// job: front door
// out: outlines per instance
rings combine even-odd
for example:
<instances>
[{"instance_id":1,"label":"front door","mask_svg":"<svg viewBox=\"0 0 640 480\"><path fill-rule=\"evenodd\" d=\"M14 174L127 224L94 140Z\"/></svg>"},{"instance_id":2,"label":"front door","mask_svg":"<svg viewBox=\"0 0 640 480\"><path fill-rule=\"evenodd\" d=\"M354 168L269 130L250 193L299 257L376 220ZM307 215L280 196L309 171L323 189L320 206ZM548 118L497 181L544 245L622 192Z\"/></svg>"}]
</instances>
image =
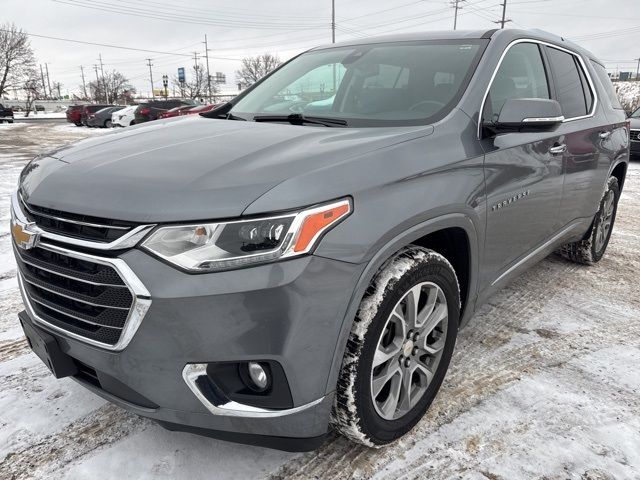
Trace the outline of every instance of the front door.
<instances>
[{"instance_id":1,"label":"front door","mask_svg":"<svg viewBox=\"0 0 640 480\"><path fill-rule=\"evenodd\" d=\"M516 132L493 135L483 132L481 141L486 153L485 162L486 199L487 203L485 249L482 273L483 284L489 286L496 283L531 252L551 238L559 227L559 209L562 203L564 138L555 131L531 133ZM506 100L513 98L552 98L553 85L542 55L541 45L531 42L523 42L512 45L504 56L491 85L483 111L483 121L488 122L495 120Z\"/></svg>"}]
</instances>

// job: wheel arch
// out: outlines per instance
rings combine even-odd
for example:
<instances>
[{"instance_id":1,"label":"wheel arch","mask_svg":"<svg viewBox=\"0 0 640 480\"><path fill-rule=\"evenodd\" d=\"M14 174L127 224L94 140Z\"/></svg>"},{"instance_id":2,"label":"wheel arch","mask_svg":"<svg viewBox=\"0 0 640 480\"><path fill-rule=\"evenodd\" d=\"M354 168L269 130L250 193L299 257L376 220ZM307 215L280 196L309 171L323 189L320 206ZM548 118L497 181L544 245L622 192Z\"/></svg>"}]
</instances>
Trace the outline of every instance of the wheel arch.
<instances>
[{"instance_id":1,"label":"wheel arch","mask_svg":"<svg viewBox=\"0 0 640 480\"><path fill-rule=\"evenodd\" d=\"M477 296L477 285L479 262L479 239L474 223L469 217L463 214L448 214L418 224L396 236L376 252L366 265L354 289L345 314L334 353L326 391L331 392L335 389L348 339L357 311L369 285L383 263L405 246L413 244L432 249L445 257L452 265L458 277L461 293L461 326L465 325L473 313Z\"/></svg>"},{"instance_id":2,"label":"wheel arch","mask_svg":"<svg viewBox=\"0 0 640 480\"><path fill-rule=\"evenodd\" d=\"M613 176L617 178L620 192L622 192L624 184L626 178L626 174L628 166L627 160L621 160L616 163L614 163L610 171L607 181L609 177Z\"/></svg>"}]
</instances>

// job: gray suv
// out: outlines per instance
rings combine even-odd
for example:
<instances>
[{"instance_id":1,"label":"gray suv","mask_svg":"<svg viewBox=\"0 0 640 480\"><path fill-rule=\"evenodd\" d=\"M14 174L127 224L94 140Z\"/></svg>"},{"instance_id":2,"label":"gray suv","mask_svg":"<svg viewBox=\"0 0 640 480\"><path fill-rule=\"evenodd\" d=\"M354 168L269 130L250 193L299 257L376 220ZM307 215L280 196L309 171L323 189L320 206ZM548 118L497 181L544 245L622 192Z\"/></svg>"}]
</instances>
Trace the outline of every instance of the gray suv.
<instances>
[{"instance_id":1,"label":"gray suv","mask_svg":"<svg viewBox=\"0 0 640 480\"><path fill-rule=\"evenodd\" d=\"M460 328L467 324L479 305L529 267L557 249L569 260L589 265L601 259L610 237L629 158L629 125L601 62L590 53L560 37L538 31L494 30L416 34L355 41L316 48L296 57L227 104L196 118L164 120L87 140L33 159L23 170L12 203L12 230L25 311L18 315L31 346L57 377L70 376L97 394L130 411L154 419L167 428L288 450L317 448L331 426L354 441L374 447L386 444L408 432L426 412L444 379Z\"/></svg>"}]
</instances>

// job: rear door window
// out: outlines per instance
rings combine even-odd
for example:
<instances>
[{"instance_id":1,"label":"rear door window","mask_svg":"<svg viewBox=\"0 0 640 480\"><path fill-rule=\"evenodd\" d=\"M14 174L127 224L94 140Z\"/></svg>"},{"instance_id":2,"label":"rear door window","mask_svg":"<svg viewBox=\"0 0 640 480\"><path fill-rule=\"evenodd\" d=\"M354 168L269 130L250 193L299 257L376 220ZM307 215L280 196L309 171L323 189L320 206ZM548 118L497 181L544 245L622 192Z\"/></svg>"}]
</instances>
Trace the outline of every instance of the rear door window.
<instances>
[{"instance_id":1,"label":"rear door window","mask_svg":"<svg viewBox=\"0 0 640 480\"><path fill-rule=\"evenodd\" d=\"M502 107L508 99L521 98L531 98L550 99L550 91L546 73L539 46L534 43L518 43L509 49L503 59L492 82L483 114L483 121L490 123L496 121Z\"/></svg>"},{"instance_id":2,"label":"rear door window","mask_svg":"<svg viewBox=\"0 0 640 480\"><path fill-rule=\"evenodd\" d=\"M576 56L568 52L554 48L548 46L547 51L553 74L556 90L556 95L566 119L584 116L590 112L593 101L593 96L583 71Z\"/></svg>"}]
</instances>

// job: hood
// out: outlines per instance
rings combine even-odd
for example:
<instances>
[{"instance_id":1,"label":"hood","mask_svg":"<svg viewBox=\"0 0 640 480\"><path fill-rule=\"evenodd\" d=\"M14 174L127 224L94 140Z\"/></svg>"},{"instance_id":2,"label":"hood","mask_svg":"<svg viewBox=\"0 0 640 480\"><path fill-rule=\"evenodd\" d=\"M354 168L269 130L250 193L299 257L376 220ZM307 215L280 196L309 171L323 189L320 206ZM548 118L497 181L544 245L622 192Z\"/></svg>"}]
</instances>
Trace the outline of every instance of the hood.
<instances>
[{"instance_id":1,"label":"hood","mask_svg":"<svg viewBox=\"0 0 640 480\"><path fill-rule=\"evenodd\" d=\"M398 143L430 134L434 130L432 126L357 129L302 126L211 119L196 116L154 122L82 141L33 160L21 174L21 191L26 201L34 205L83 215L145 223L169 222L237 217L256 199L283 181L343 163L346 159ZM290 205L294 208L304 205Z\"/></svg>"}]
</instances>

